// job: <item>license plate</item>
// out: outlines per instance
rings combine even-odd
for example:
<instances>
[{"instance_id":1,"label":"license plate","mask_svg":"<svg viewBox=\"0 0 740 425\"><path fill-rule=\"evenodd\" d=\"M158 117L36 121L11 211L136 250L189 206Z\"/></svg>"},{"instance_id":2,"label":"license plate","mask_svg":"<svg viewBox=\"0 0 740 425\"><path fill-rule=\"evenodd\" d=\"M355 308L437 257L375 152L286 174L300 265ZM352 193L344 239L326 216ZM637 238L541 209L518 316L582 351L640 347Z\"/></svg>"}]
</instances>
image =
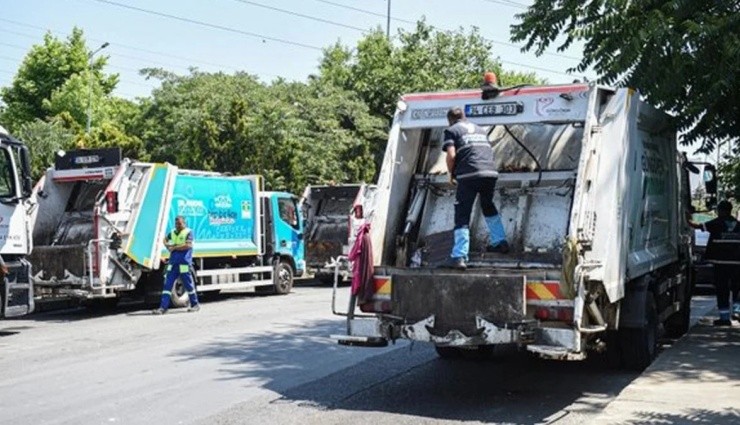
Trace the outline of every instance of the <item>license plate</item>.
<instances>
[{"instance_id":1,"label":"license plate","mask_svg":"<svg viewBox=\"0 0 740 425\"><path fill-rule=\"evenodd\" d=\"M507 116L516 115L519 113L523 112L523 105L519 102L507 102L503 103L493 103L475 104L465 105L465 115L469 117L479 117L502 116Z\"/></svg>"},{"instance_id":2,"label":"license plate","mask_svg":"<svg viewBox=\"0 0 740 425\"><path fill-rule=\"evenodd\" d=\"M92 155L88 156L83 156L75 157L74 159L74 163L80 165L85 165L92 164L96 163L100 161L100 157L96 155Z\"/></svg>"}]
</instances>

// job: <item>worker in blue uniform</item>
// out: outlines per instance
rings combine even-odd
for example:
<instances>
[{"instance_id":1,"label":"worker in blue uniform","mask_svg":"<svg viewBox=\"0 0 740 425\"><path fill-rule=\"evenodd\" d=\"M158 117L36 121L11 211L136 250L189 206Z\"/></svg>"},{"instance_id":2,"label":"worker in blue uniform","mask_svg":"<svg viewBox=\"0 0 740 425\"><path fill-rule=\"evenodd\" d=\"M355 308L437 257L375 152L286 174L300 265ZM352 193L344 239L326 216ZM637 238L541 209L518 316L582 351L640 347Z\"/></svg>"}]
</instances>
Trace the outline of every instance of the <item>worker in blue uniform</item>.
<instances>
[{"instance_id":1,"label":"worker in blue uniform","mask_svg":"<svg viewBox=\"0 0 740 425\"><path fill-rule=\"evenodd\" d=\"M463 110L457 107L449 110L446 116L450 125L445 131L442 149L446 152L446 162L451 182L457 184L455 204L454 231L454 245L450 258L441 267L465 270L467 266L470 240L469 222L476 197L480 197L480 203L489 232L490 240L486 251L506 254L509 249L501 217L493 202L494 191L498 175L494 162L493 151L485 129L466 120Z\"/></svg>"},{"instance_id":2,"label":"worker in blue uniform","mask_svg":"<svg viewBox=\"0 0 740 425\"><path fill-rule=\"evenodd\" d=\"M187 228L184 217L178 215L175 220L175 229L167 235L164 240L166 248L170 251L170 256L168 264L164 287L161 297L160 307L154 310L153 313L159 315L166 313L169 307L173 288L175 282L179 277L188 293L190 303L189 312L198 312L200 308L190 269L192 265L193 235L191 229Z\"/></svg>"}]
</instances>

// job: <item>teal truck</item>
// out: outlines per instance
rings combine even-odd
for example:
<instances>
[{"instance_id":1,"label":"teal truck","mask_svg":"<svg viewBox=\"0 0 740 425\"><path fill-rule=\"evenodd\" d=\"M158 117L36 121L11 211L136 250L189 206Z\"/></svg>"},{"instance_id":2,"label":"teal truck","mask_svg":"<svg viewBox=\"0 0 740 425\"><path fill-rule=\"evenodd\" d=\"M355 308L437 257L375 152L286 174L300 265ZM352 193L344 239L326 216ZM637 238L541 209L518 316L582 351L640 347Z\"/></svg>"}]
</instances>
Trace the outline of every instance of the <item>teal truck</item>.
<instances>
[{"instance_id":1,"label":"teal truck","mask_svg":"<svg viewBox=\"0 0 740 425\"><path fill-rule=\"evenodd\" d=\"M179 169L174 165L137 162L121 158L119 150L108 150L64 152L37 186L39 207L35 218L34 233L37 243L31 255L37 297L71 296L92 304L115 304L122 295L135 293L146 296L158 295L162 287L162 273L167 261L168 253L163 244L164 235L173 228L175 216L183 216L194 234L194 278L198 292L253 288L257 291L284 294L291 292L294 277L302 275L305 269L302 219L298 209L298 198L290 193L264 191L261 176L234 176L217 173ZM178 281L173 296L174 307L187 305L187 295Z\"/></svg>"}]
</instances>

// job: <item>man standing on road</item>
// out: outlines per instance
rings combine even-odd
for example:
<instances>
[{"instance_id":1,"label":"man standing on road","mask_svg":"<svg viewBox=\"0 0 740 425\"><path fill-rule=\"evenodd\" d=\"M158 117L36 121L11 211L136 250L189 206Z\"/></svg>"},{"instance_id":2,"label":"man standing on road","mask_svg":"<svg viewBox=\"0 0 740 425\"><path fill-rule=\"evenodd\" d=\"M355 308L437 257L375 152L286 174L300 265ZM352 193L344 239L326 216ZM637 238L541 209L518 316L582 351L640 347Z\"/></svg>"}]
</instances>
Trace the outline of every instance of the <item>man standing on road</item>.
<instances>
[{"instance_id":1,"label":"man standing on road","mask_svg":"<svg viewBox=\"0 0 740 425\"><path fill-rule=\"evenodd\" d=\"M717 218L702 224L690 222L691 226L705 231L710 234L706 250L706 260L714 265L714 274L717 302L719 313L719 319L713 322L718 326L731 326L730 294L733 293L733 313L737 320L740 315L740 300L738 296L740 292L740 222L731 215L732 205L729 201L723 200L717 206Z\"/></svg>"},{"instance_id":2,"label":"man standing on road","mask_svg":"<svg viewBox=\"0 0 740 425\"><path fill-rule=\"evenodd\" d=\"M190 271L192 264L192 256L193 238L192 231L186 227L185 220L183 216L177 216L175 220L175 229L169 234L165 236L165 245L170 252L170 256L168 264L164 287L161 298L160 308L153 310L153 314L159 315L164 314L168 310L175 281L179 277L188 292L190 303L189 312L196 312L200 310L196 292Z\"/></svg>"},{"instance_id":3,"label":"man standing on road","mask_svg":"<svg viewBox=\"0 0 740 425\"><path fill-rule=\"evenodd\" d=\"M442 149L446 152L446 163L451 182L457 184L455 205L454 230L454 246L450 257L443 267L463 270L467 268L470 239L469 222L476 196L480 196L480 203L490 236L490 243L486 251L504 253L509 251L501 218L493 202L494 189L498 175L493 160L493 151L486 131L481 127L466 120L464 113L461 108L452 108L446 113L450 127L445 130Z\"/></svg>"}]
</instances>

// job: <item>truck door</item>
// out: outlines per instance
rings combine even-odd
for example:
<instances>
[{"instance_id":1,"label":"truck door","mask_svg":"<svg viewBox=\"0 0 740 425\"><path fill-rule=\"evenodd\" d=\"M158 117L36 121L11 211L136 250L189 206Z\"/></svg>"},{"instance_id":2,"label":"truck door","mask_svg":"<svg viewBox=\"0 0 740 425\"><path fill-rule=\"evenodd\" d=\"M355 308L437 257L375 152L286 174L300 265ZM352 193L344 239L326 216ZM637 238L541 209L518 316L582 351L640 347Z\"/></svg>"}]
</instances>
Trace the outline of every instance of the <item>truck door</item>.
<instances>
[{"instance_id":1,"label":"truck door","mask_svg":"<svg viewBox=\"0 0 740 425\"><path fill-rule=\"evenodd\" d=\"M277 254L289 256L293 258L296 265L297 269L302 271L305 263L304 258L303 223L298 207L298 199L288 195L277 194L272 197L272 220L274 224L275 250Z\"/></svg>"},{"instance_id":2,"label":"truck door","mask_svg":"<svg viewBox=\"0 0 740 425\"><path fill-rule=\"evenodd\" d=\"M161 258L161 246L166 229L174 186L175 178L177 174L177 167L167 164L137 164L133 166L142 169L132 174L137 178L130 181L132 191L134 195L129 199L124 198L124 205L120 207L132 210L126 233L122 239L125 254L135 262L146 268L153 269L158 268Z\"/></svg>"}]
</instances>

